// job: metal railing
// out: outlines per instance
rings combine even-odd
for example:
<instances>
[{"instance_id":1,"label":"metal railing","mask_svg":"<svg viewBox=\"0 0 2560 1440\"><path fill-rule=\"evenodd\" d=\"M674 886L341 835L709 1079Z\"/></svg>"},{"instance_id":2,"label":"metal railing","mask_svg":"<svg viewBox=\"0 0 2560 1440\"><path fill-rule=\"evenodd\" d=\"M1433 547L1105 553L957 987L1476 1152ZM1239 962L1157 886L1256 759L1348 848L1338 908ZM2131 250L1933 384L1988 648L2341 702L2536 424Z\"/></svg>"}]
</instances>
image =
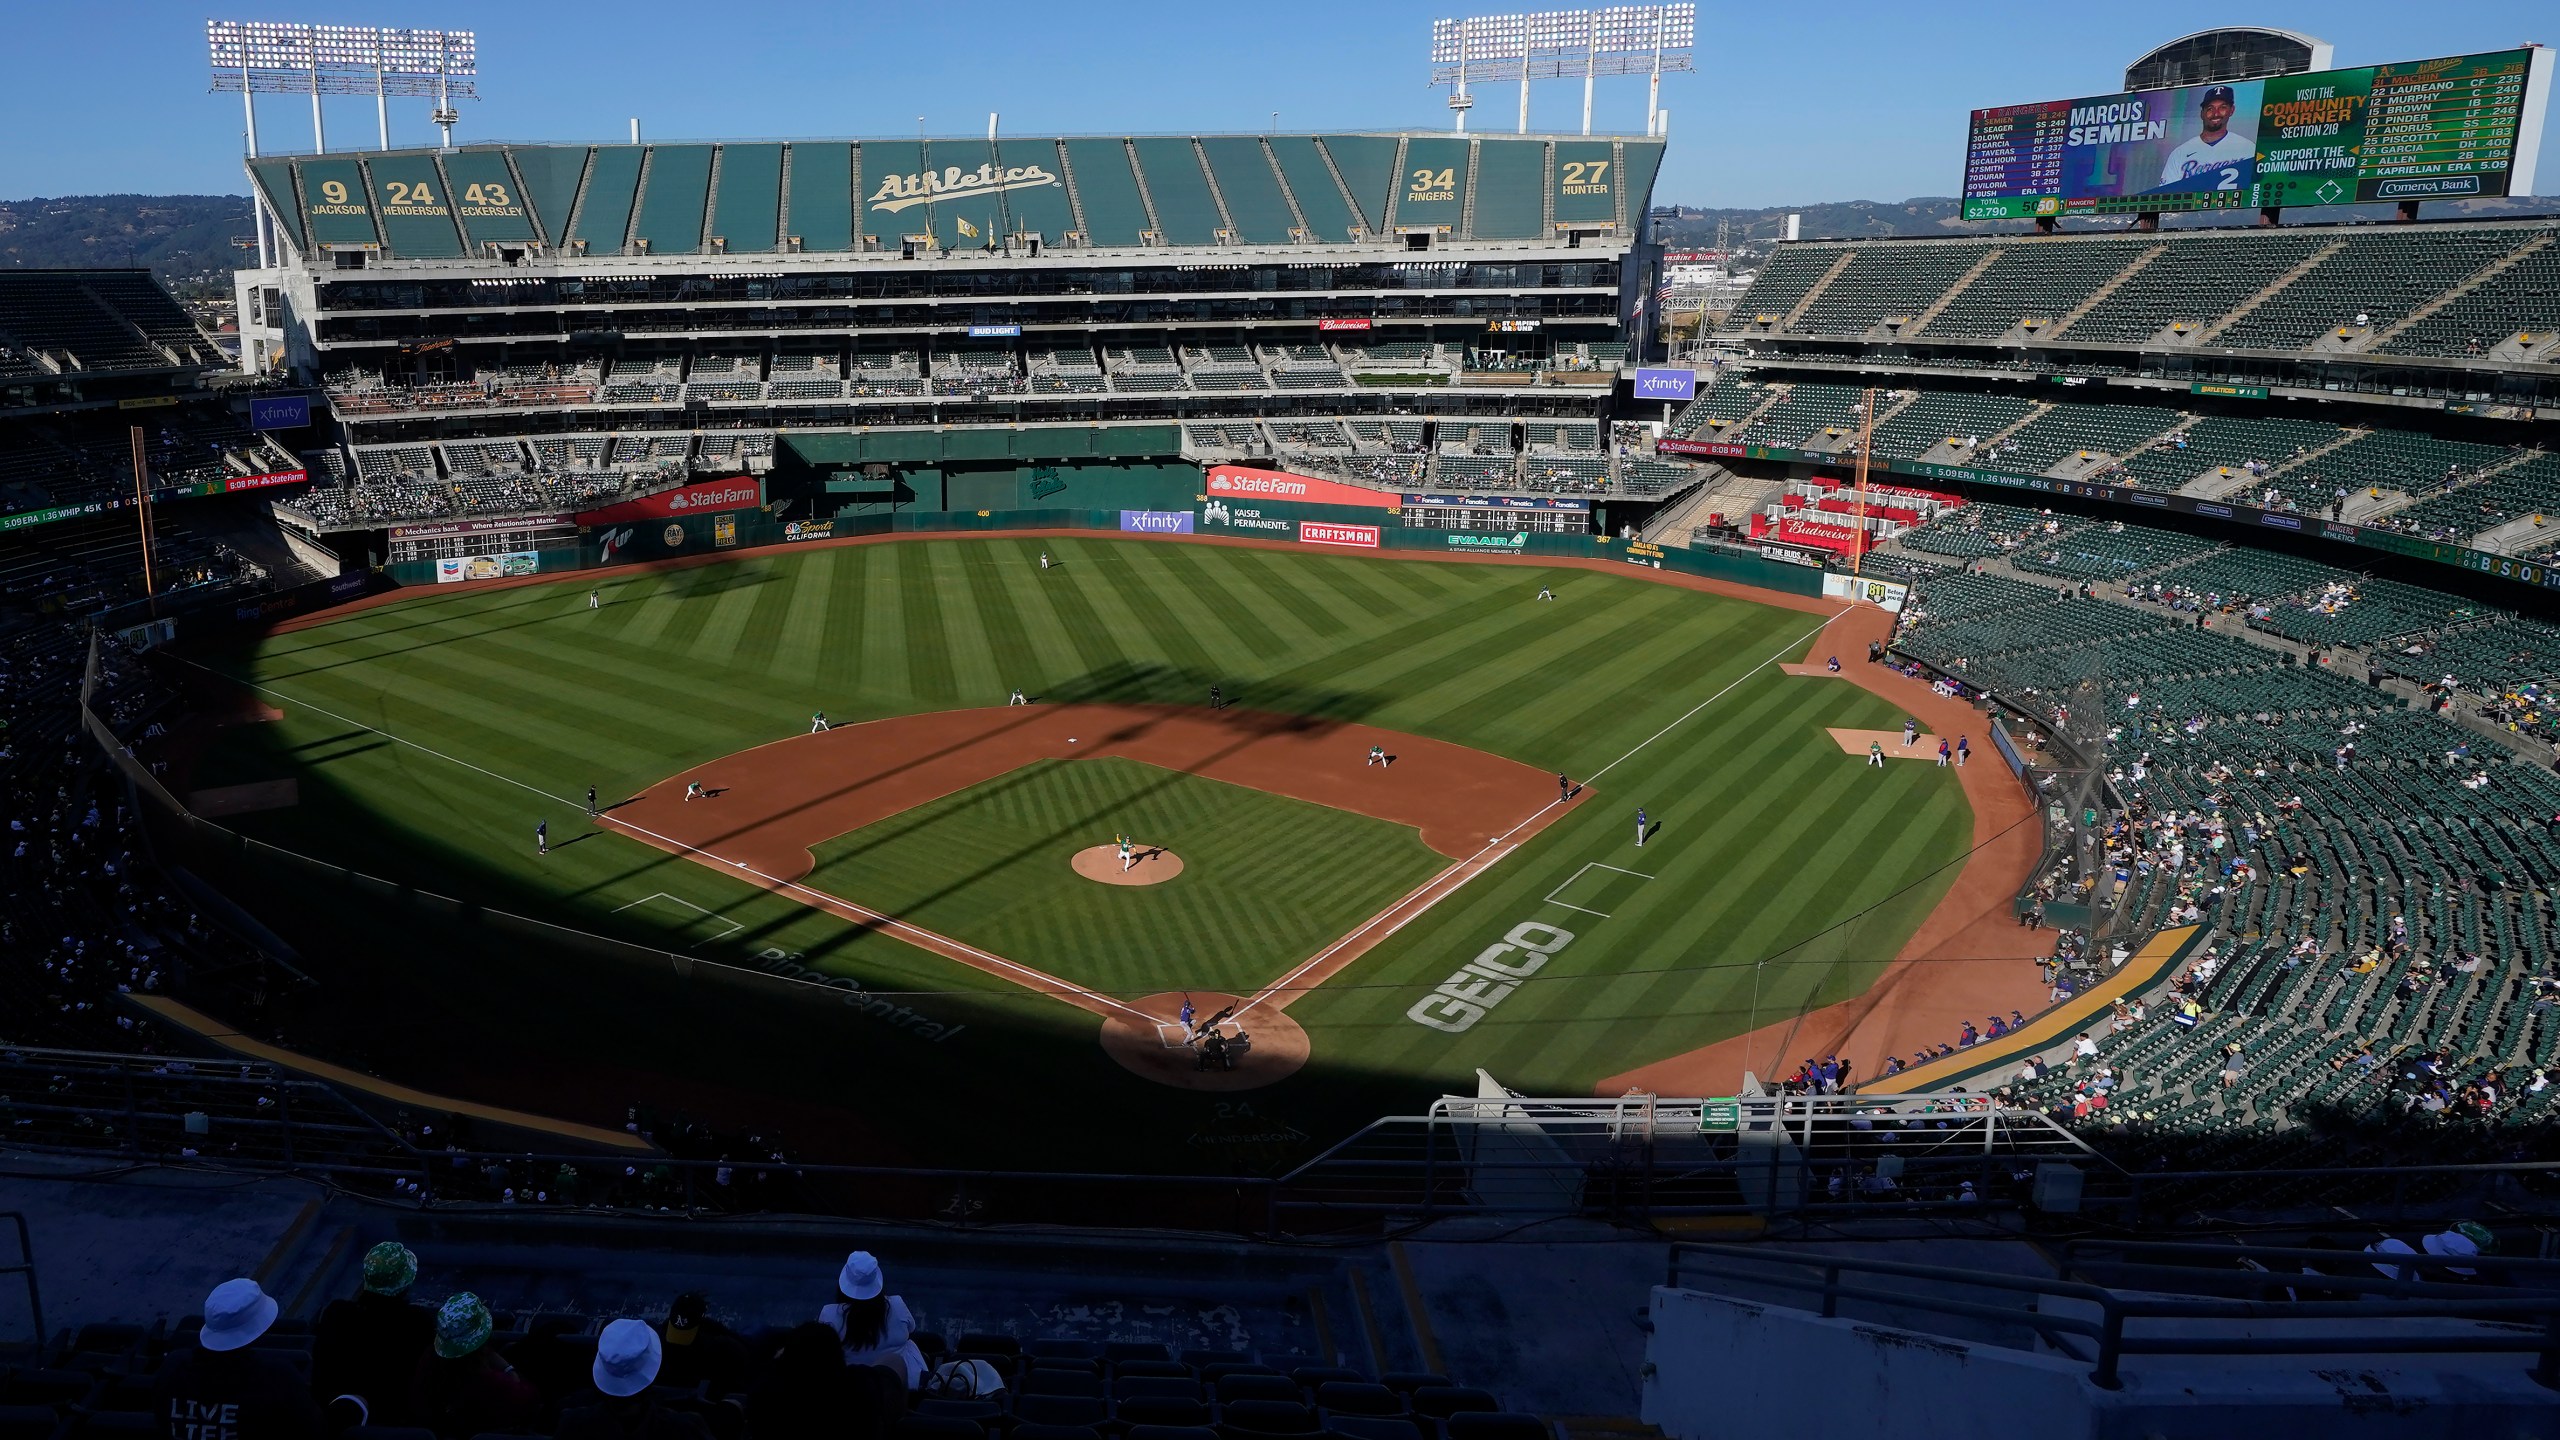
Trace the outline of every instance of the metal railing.
<instances>
[{"instance_id":1,"label":"metal railing","mask_svg":"<svg viewBox=\"0 0 2560 1440\"><path fill-rule=\"evenodd\" d=\"M0 1276L16 1275L23 1279L35 1343L41 1345L48 1336L44 1321L28 1225L22 1212L0 1212L0 1221L6 1221L14 1228L18 1245L18 1261L0 1265Z\"/></svg>"},{"instance_id":2,"label":"metal railing","mask_svg":"<svg viewBox=\"0 0 2560 1440\"><path fill-rule=\"evenodd\" d=\"M1666 1285L1698 1289L1684 1278L1702 1267L1717 1281L1774 1289L1811 1300L1822 1318L1839 1318L1843 1302L1861 1302L2025 1330L2053 1351L2089 1365L2091 1382L2105 1389L2120 1388L2123 1357L2140 1355L2531 1354L2537 1383L2560 1389L2560 1290L2483 1292L2480 1288L2432 1279L2426 1263L2405 1263L2402 1274L2283 1274L2274 1267L2364 1260L2356 1252L2113 1241L2102 1247L2184 1264L2121 1262L2107 1268L2144 1287L2138 1294L2083 1280L2018 1276L1833 1254L1689 1242L1672 1245ZM2464 1258L2461 1265L2515 1284L2560 1279L2560 1263L2481 1256ZM2017 1298L2009 1305L1957 1298L1948 1292L1968 1289ZM2387 1321L2458 1322L2463 1329L2375 1326ZM2181 1289L2242 1289L2241 1295L2159 1293ZM2247 1327L2248 1333L2213 1333L2216 1321ZM2297 1322L2291 1333L2276 1331L2269 1322ZM1921 1282L1906 1288L1875 1283L1886 1280ZM2065 1255L2068 1276L2082 1251ZM2360 1322L2348 1328L2306 1322Z\"/></svg>"}]
</instances>

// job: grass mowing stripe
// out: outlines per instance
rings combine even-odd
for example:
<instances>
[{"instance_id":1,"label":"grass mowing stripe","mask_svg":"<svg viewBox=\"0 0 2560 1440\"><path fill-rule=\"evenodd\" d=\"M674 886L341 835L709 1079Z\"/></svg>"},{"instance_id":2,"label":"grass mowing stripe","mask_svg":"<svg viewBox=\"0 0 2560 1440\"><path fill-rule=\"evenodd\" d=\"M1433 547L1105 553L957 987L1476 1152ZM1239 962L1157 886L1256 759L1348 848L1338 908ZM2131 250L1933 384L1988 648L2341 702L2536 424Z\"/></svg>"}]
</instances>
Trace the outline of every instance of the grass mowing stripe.
<instances>
[{"instance_id":1,"label":"grass mowing stripe","mask_svg":"<svg viewBox=\"0 0 2560 1440\"><path fill-rule=\"evenodd\" d=\"M829 548L811 551L799 565L775 565L775 572L782 581L786 607L773 631L764 669L769 678L827 675L827 641L839 597L857 588L837 584L839 557L860 553Z\"/></svg>"},{"instance_id":2,"label":"grass mowing stripe","mask_svg":"<svg viewBox=\"0 0 2560 1440\"><path fill-rule=\"evenodd\" d=\"M975 601L973 572L990 562L984 547L927 547L926 554L932 595L937 597L941 642L951 674L948 704L965 706L1002 704L1009 686L993 638Z\"/></svg>"},{"instance_id":3,"label":"grass mowing stripe","mask_svg":"<svg viewBox=\"0 0 2560 1440\"><path fill-rule=\"evenodd\" d=\"M935 552L939 546L887 546L881 551L894 557L891 563L904 610L904 632L895 642L904 652L910 693L935 708L948 708L956 697L956 686L946 646L941 597L935 587Z\"/></svg>"},{"instance_id":4,"label":"grass mowing stripe","mask_svg":"<svg viewBox=\"0 0 2560 1440\"><path fill-rule=\"evenodd\" d=\"M1041 587L1071 643L1071 653L1042 659L1046 670L1044 686L1065 696L1076 686L1091 683L1092 677L1117 673L1127 664L1126 644L1138 639L1135 615L1126 614L1108 587L1097 585L1092 589L1101 592L1098 602L1110 604L1124 628L1114 630L1097 610L1098 596L1088 593L1076 564L1082 549L1070 554L1062 548L1061 555L1068 560L1067 568L1041 573Z\"/></svg>"},{"instance_id":5,"label":"grass mowing stripe","mask_svg":"<svg viewBox=\"0 0 2560 1440\"><path fill-rule=\"evenodd\" d=\"M777 584L763 562L751 560L739 562L736 583L721 590L707 610L703 624L688 648L688 657L696 663L708 661L726 665L739 664L741 644L751 632L751 623L764 592ZM758 635L759 644L768 643L770 631Z\"/></svg>"},{"instance_id":6,"label":"grass mowing stripe","mask_svg":"<svg viewBox=\"0 0 2560 1440\"><path fill-rule=\"evenodd\" d=\"M1106 552L1085 560L1099 582L1092 590L1098 613L1120 616L1112 632L1121 637L1129 667L1123 679L1140 682L1140 698L1198 703L1206 697L1200 690L1218 671L1213 651L1234 652L1234 633L1215 617L1199 615L1167 562L1178 546L1122 545L1098 547Z\"/></svg>"},{"instance_id":7,"label":"grass mowing stripe","mask_svg":"<svg viewBox=\"0 0 2560 1440\"><path fill-rule=\"evenodd\" d=\"M991 563L968 563L963 568L969 608L990 660L986 704L1004 703L1013 688L1029 684L1023 673L1030 668L1033 652L1023 615L1022 598L1014 587L1011 567L999 561Z\"/></svg>"},{"instance_id":8,"label":"grass mowing stripe","mask_svg":"<svg viewBox=\"0 0 2560 1440\"><path fill-rule=\"evenodd\" d=\"M1225 568L1209 566L1197 550L1184 545L1150 546L1150 554L1160 558L1163 570L1177 592L1166 599L1180 603L1179 607L1158 612L1158 623L1173 622L1192 634L1194 626L1211 627L1234 642L1222 647L1203 641L1202 668L1212 666L1211 651L1268 656L1291 648L1268 618L1269 610L1229 585Z\"/></svg>"},{"instance_id":9,"label":"grass mowing stripe","mask_svg":"<svg viewBox=\"0 0 2560 1440\"><path fill-rule=\"evenodd\" d=\"M1233 568L1250 581L1255 589L1276 599L1275 609L1302 629L1310 643L1303 647L1293 647L1292 654L1316 653L1333 638L1366 631L1374 617L1335 612L1319 600L1319 588L1311 585L1299 556L1268 550L1221 551L1223 557L1233 557Z\"/></svg>"}]
</instances>

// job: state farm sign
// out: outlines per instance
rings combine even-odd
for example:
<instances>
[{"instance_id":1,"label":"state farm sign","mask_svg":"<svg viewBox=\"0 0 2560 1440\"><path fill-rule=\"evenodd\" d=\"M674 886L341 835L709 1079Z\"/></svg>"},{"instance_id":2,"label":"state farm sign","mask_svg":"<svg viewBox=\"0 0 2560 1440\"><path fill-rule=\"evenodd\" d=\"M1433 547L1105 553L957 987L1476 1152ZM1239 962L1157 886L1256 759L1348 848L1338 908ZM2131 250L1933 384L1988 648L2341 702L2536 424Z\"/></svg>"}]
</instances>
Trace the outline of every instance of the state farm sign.
<instances>
[{"instance_id":1,"label":"state farm sign","mask_svg":"<svg viewBox=\"0 0 2560 1440\"><path fill-rule=\"evenodd\" d=\"M577 514L577 522L583 525L608 525L633 521L678 518L688 514L759 507L763 502L761 482L751 476L697 483Z\"/></svg>"},{"instance_id":2,"label":"state farm sign","mask_svg":"<svg viewBox=\"0 0 2560 1440\"><path fill-rule=\"evenodd\" d=\"M1401 496L1339 482L1282 472L1257 470L1224 464L1210 470L1206 486L1212 499L1276 500L1385 509L1398 509Z\"/></svg>"}]
</instances>

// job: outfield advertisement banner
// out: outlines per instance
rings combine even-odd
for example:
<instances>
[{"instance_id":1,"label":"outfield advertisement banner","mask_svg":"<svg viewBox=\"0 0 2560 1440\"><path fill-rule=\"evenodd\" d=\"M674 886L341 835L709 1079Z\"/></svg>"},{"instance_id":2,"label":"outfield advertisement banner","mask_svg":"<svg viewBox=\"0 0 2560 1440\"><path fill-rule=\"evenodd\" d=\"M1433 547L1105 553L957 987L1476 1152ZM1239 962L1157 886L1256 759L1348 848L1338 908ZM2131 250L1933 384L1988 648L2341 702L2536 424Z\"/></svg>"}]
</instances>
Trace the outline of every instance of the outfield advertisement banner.
<instances>
[{"instance_id":1,"label":"outfield advertisement banner","mask_svg":"<svg viewBox=\"0 0 2560 1440\"><path fill-rule=\"evenodd\" d=\"M1637 400L1654 401L1687 401L1695 398L1695 370L1683 368L1647 368L1638 368L1633 382L1632 397Z\"/></svg>"},{"instance_id":2,"label":"outfield advertisement banner","mask_svg":"<svg viewBox=\"0 0 2560 1440\"><path fill-rule=\"evenodd\" d=\"M523 516L492 519L466 519L428 524L395 526L388 531L389 540L431 539L473 534L501 533L566 528L573 523L570 517L563 515Z\"/></svg>"},{"instance_id":3,"label":"outfield advertisement banner","mask_svg":"<svg viewBox=\"0 0 2560 1440\"><path fill-rule=\"evenodd\" d=\"M1483 532L1451 531L1444 534L1444 545L1449 550L1484 553L1524 553L1529 537L1524 533L1503 534Z\"/></svg>"},{"instance_id":4,"label":"outfield advertisement banner","mask_svg":"<svg viewBox=\"0 0 2560 1440\"><path fill-rule=\"evenodd\" d=\"M1909 586L1903 583L1872 579L1850 574L1828 573L1823 578L1823 595L1830 598L1871 603L1897 614L1901 611L1909 593Z\"/></svg>"},{"instance_id":5,"label":"outfield advertisement banner","mask_svg":"<svg viewBox=\"0 0 2560 1440\"><path fill-rule=\"evenodd\" d=\"M300 469L249 476L228 478L222 483L225 492L233 492L304 483L309 479L307 471Z\"/></svg>"},{"instance_id":6,"label":"outfield advertisement banner","mask_svg":"<svg viewBox=\"0 0 2560 1440\"><path fill-rule=\"evenodd\" d=\"M1400 498L1403 506L1475 509L1498 509L1586 512L1591 508L1588 500L1549 496L1519 496L1466 493L1405 493Z\"/></svg>"},{"instance_id":7,"label":"outfield advertisement banner","mask_svg":"<svg viewBox=\"0 0 2560 1440\"><path fill-rule=\"evenodd\" d=\"M1331 480L1222 464L1208 471L1207 490L1209 499L1289 501L1390 510L1398 508L1399 496Z\"/></svg>"},{"instance_id":8,"label":"outfield advertisement banner","mask_svg":"<svg viewBox=\"0 0 2560 1440\"><path fill-rule=\"evenodd\" d=\"M1188 511L1121 510L1119 527L1122 532L1172 534L1194 534L1194 514Z\"/></svg>"},{"instance_id":9,"label":"outfield advertisement banner","mask_svg":"<svg viewBox=\"0 0 2560 1440\"><path fill-rule=\"evenodd\" d=\"M536 574L540 567L540 553L533 551L517 551L459 557L444 557L436 560L436 580L438 584L486 580Z\"/></svg>"},{"instance_id":10,"label":"outfield advertisement banner","mask_svg":"<svg viewBox=\"0 0 2560 1440\"><path fill-rule=\"evenodd\" d=\"M783 538L787 541L800 541L833 538L834 532L834 523L832 519L821 521L786 521L782 528Z\"/></svg>"},{"instance_id":11,"label":"outfield advertisement banner","mask_svg":"<svg viewBox=\"0 0 2560 1440\"><path fill-rule=\"evenodd\" d=\"M764 503L762 483L754 477L742 476L723 480L700 482L577 514L576 521L582 525L612 525L635 521L670 519L700 512L757 508Z\"/></svg>"},{"instance_id":12,"label":"outfield advertisement banner","mask_svg":"<svg viewBox=\"0 0 2560 1440\"><path fill-rule=\"evenodd\" d=\"M1328 522L1301 521L1298 527L1298 538L1302 543L1375 549L1380 547L1380 529L1373 525L1347 525Z\"/></svg>"}]
</instances>

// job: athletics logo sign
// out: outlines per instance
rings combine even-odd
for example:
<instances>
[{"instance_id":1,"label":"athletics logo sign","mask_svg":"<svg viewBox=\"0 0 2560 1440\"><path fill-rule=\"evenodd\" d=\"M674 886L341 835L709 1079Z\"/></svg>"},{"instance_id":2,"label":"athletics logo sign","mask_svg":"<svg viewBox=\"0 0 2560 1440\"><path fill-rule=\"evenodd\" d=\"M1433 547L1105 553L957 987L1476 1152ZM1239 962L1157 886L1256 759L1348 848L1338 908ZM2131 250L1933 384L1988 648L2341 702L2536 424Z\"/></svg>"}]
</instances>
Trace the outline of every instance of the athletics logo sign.
<instances>
[{"instance_id":1,"label":"athletics logo sign","mask_svg":"<svg viewBox=\"0 0 2560 1440\"><path fill-rule=\"evenodd\" d=\"M884 176L867 202L872 209L893 213L931 202L961 200L1028 188L1060 186L1059 178L1039 165L999 168L988 162L971 171L948 166L938 174L931 172Z\"/></svg>"}]
</instances>

